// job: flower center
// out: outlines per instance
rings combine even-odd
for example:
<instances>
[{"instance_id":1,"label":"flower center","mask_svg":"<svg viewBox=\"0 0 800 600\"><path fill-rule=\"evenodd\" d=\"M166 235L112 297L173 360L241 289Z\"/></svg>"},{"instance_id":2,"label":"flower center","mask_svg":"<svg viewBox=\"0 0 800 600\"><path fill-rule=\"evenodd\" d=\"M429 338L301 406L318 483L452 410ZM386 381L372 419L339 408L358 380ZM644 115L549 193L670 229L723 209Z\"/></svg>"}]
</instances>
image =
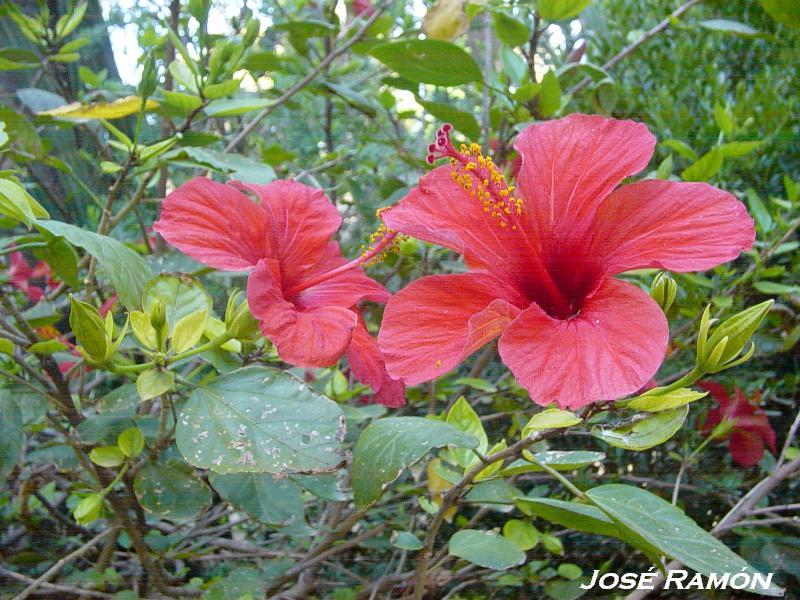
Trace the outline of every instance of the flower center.
<instances>
[{"instance_id":1,"label":"flower center","mask_svg":"<svg viewBox=\"0 0 800 600\"><path fill-rule=\"evenodd\" d=\"M457 151L450 140L451 125L447 123L437 130L437 143L429 145L426 160L430 165L440 158L448 158L451 166L451 177L457 183L473 198L482 203L483 211L495 219L501 228L518 229L518 217L522 212L523 204L522 199L513 195L514 186L509 186L491 158L483 154L478 144L461 144Z\"/></svg>"}]
</instances>

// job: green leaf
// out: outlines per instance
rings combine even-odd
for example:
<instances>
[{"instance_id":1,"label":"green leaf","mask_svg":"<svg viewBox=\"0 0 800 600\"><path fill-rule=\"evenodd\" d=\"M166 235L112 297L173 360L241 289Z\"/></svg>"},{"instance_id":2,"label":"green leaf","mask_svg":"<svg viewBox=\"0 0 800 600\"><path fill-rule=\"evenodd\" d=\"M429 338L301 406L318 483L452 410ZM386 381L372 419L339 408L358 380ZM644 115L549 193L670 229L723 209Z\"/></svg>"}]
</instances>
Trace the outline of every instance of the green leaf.
<instances>
[{"instance_id":1,"label":"green leaf","mask_svg":"<svg viewBox=\"0 0 800 600\"><path fill-rule=\"evenodd\" d=\"M525 553L514 543L501 536L478 530L465 529L457 532L450 538L448 545L449 554L466 560L474 564L497 571L505 570L524 563L526 558Z\"/></svg>"},{"instance_id":2,"label":"green leaf","mask_svg":"<svg viewBox=\"0 0 800 600\"><path fill-rule=\"evenodd\" d=\"M713 115L716 123L720 130L726 135L730 135L734 127L734 122L733 117L729 110L719 104L715 104L713 108Z\"/></svg>"},{"instance_id":3,"label":"green leaf","mask_svg":"<svg viewBox=\"0 0 800 600\"><path fill-rule=\"evenodd\" d=\"M664 394L659 392L659 388L655 388L631 400L626 404L627 408L649 412L660 412L666 410L670 410L698 400L706 396L709 392L700 392L692 390L688 388L680 388Z\"/></svg>"},{"instance_id":4,"label":"green leaf","mask_svg":"<svg viewBox=\"0 0 800 600\"><path fill-rule=\"evenodd\" d=\"M674 409L656 413L628 426L609 429L599 426L593 428L591 434L613 446L625 449L639 451L648 449L663 443L672 437L682 426L688 413L688 404Z\"/></svg>"},{"instance_id":5,"label":"green leaf","mask_svg":"<svg viewBox=\"0 0 800 600\"><path fill-rule=\"evenodd\" d=\"M145 401L161 395L173 389L175 376L173 372L154 368L142 372L138 377L136 383L137 390L142 401Z\"/></svg>"},{"instance_id":6,"label":"green leaf","mask_svg":"<svg viewBox=\"0 0 800 600\"><path fill-rule=\"evenodd\" d=\"M517 545L521 550L526 551L535 547L538 543L540 538L539 531L529 522L517 519L511 519L504 524L503 529L503 536Z\"/></svg>"},{"instance_id":7,"label":"green leaf","mask_svg":"<svg viewBox=\"0 0 800 600\"><path fill-rule=\"evenodd\" d=\"M579 566L572 563L563 563L559 565L557 570L558 574L562 577L569 580L575 580L581 577L583 573L581 568Z\"/></svg>"},{"instance_id":8,"label":"green leaf","mask_svg":"<svg viewBox=\"0 0 800 600\"><path fill-rule=\"evenodd\" d=\"M171 340L172 350L178 353L184 352L195 345L203 335L208 317L208 311L205 309L200 309L192 313L181 318L175 325Z\"/></svg>"},{"instance_id":9,"label":"green leaf","mask_svg":"<svg viewBox=\"0 0 800 600\"><path fill-rule=\"evenodd\" d=\"M724 157L738 157L746 155L761 147L766 142L759 140L754 141L727 142L717 147Z\"/></svg>"},{"instance_id":10,"label":"green leaf","mask_svg":"<svg viewBox=\"0 0 800 600\"><path fill-rule=\"evenodd\" d=\"M721 150L716 146L684 170L681 174L683 181L706 181L715 175L722 167L724 156Z\"/></svg>"},{"instance_id":11,"label":"green leaf","mask_svg":"<svg viewBox=\"0 0 800 600\"><path fill-rule=\"evenodd\" d=\"M372 100L362 95L346 86L327 82L322 83L329 90L340 97L351 106L369 116L375 116L378 110Z\"/></svg>"},{"instance_id":12,"label":"green leaf","mask_svg":"<svg viewBox=\"0 0 800 600\"><path fill-rule=\"evenodd\" d=\"M241 82L241 79L233 79L223 82L206 85L203 89L203 96L208 99L212 100L233 94L239 90Z\"/></svg>"},{"instance_id":13,"label":"green leaf","mask_svg":"<svg viewBox=\"0 0 800 600\"><path fill-rule=\"evenodd\" d=\"M216 100L211 102L203 109L206 115L210 117L223 117L239 115L265 108L270 105L273 101L269 99L255 98L237 98L235 99Z\"/></svg>"},{"instance_id":14,"label":"green leaf","mask_svg":"<svg viewBox=\"0 0 800 600\"><path fill-rule=\"evenodd\" d=\"M580 418L570 411L554 408L550 409L546 409L532 416L523 429L521 436L523 438L529 437L532 432L543 430L557 428L566 428L577 424L581 422Z\"/></svg>"},{"instance_id":15,"label":"green leaf","mask_svg":"<svg viewBox=\"0 0 800 600\"><path fill-rule=\"evenodd\" d=\"M46 218L49 216L47 212L16 180L0 177L0 213L22 222L29 228L39 218Z\"/></svg>"},{"instance_id":16,"label":"green leaf","mask_svg":"<svg viewBox=\"0 0 800 600\"><path fill-rule=\"evenodd\" d=\"M169 335L174 335L179 322L186 317L205 311L207 316L212 310L212 300L198 279L187 275L174 276L176 275L163 274L151 279L144 288L142 299L142 306L145 313L149 315L156 300L160 300L166 309L166 318L168 326Z\"/></svg>"},{"instance_id":17,"label":"green leaf","mask_svg":"<svg viewBox=\"0 0 800 600\"><path fill-rule=\"evenodd\" d=\"M194 390L179 416L176 434L177 447L191 464L220 473L249 472L292 473L318 473L333 470L342 462L341 442L345 434L344 416L339 406L330 400L313 392L299 379L274 368L251 366L221 376Z\"/></svg>"},{"instance_id":18,"label":"green leaf","mask_svg":"<svg viewBox=\"0 0 800 600\"><path fill-rule=\"evenodd\" d=\"M259 521L269 525L283 526L302 522L304 517L304 502L301 488L290 479L279 479L268 473L231 473L225 474L211 473L210 482L224 500L230 503L235 509L243 511Z\"/></svg>"},{"instance_id":19,"label":"green leaf","mask_svg":"<svg viewBox=\"0 0 800 600\"><path fill-rule=\"evenodd\" d=\"M131 311L139 306L145 284L151 277L150 268L141 256L115 239L97 234L63 222L48 220L39 220L36 226L66 239L75 246L82 248L95 257L104 274L109 278L123 305Z\"/></svg>"},{"instance_id":20,"label":"green leaf","mask_svg":"<svg viewBox=\"0 0 800 600\"><path fill-rule=\"evenodd\" d=\"M511 48L507 46L503 46L500 50L501 60L503 65L503 69L515 86L519 86L528 75L528 67L525 61Z\"/></svg>"},{"instance_id":21,"label":"green leaf","mask_svg":"<svg viewBox=\"0 0 800 600\"><path fill-rule=\"evenodd\" d=\"M583 451L568 451L552 450L530 454L526 450L524 454L532 458L534 462L522 459L514 461L502 470L504 477L524 473L545 471L540 465L546 465L556 470L569 471L585 467L604 460L606 456L603 452Z\"/></svg>"},{"instance_id":22,"label":"green leaf","mask_svg":"<svg viewBox=\"0 0 800 600\"><path fill-rule=\"evenodd\" d=\"M275 179L275 173L272 167L239 154L222 152L196 147L184 147L174 149L164 155L164 158L181 165L198 165L215 170L227 175L229 179L235 179L251 183L265 184Z\"/></svg>"},{"instance_id":23,"label":"green leaf","mask_svg":"<svg viewBox=\"0 0 800 600\"><path fill-rule=\"evenodd\" d=\"M469 138L476 141L480 136L480 126L476 118L471 114L465 111L457 109L449 104L422 100L418 100L419 104L434 117L441 121L450 123Z\"/></svg>"},{"instance_id":24,"label":"green leaf","mask_svg":"<svg viewBox=\"0 0 800 600\"><path fill-rule=\"evenodd\" d=\"M800 29L800 4L792 0L760 0L761 7L775 20L789 27L796 29Z\"/></svg>"},{"instance_id":25,"label":"green leaf","mask_svg":"<svg viewBox=\"0 0 800 600\"><path fill-rule=\"evenodd\" d=\"M403 470L417 462L433 448L451 445L463 448L476 448L480 442L473 436L465 433L450 424L420 417L393 417L374 421L362 432L354 449L351 473L354 498L357 506L366 506L379 498L382 490L401 475Z\"/></svg>"},{"instance_id":26,"label":"green leaf","mask_svg":"<svg viewBox=\"0 0 800 600\"><path fill-rule=\"evenodd\" d=\"M536 6L538 14L545 20L554 21L566 20L576 16L590 4L592 0L536 0Z\"/></svg>"},{"instance_id":27,"label":"green leaf","mask_svg":"<svg viewBox=\"0 0 800 600\"><path fill-rule=\"evenodd\" d=\"M233 570L225 577L211 585L203 595L201 600L254 600L264 596L264 585L265 577L263 572L251 567L240 567Z\"/></svg>"},{"instance_id":28,"label":"green leaf","mask_svg":"<svg viewBox=\"0 0 800 600\"><path fill-rule=\"evenodd\" d=\"M488 439L482 423L477 414L462 395L448 412L445 422L474 437L479 441L478 445L475 449L481 453L485 453L488 447ZM471 449L453 448L448 452L457 464L463 468L467 468L479 459Z\"/></svg>"},{"instance_id":29,"label":"green leaf","mask_svg":"<svg viewBox=\"0 0 800 600\"><path fill-rule=\"evenodd\" d=\"M668 139L662 141L661 144L676 152L681 156L689 160L694 161L698 160L698 155L688 144L676 139Z\"/></svg>"},{"instance_id":30,"label":"green leaf","mask_svg":"<svg viewBox=\"0 0 800 600\"><path fill-rule=\"evenodd\" d=\"M171 460L164 463L147 463L137 472L134 482L134 488L138 501L145 510L159 517L180 523L193 519L211 504L212 494L207 485L195 475L191 466L178 460Z\"/></svg>"},{"instance_id":31,"label":"green leaf","mask_svg":"<svg viewBox=\"0 0 800 600\"><path fill-rule=\"evenodd\" d=\"M754 282L753 287L761 293L769 295L779 295L800 293L800 286L794 285L788 285L769 281L762 280Z\"/></svg>"},{"instance_id":32,"label":"green leaf","mask_svg":"<svg viewBox=\"0 0 800 600\"><path fill-rule=\"evenodd\" d=\"M130 427L119 434L117 441L117 445L125 456L133 458L139 455L144 448L144 436L141 430L137 427Z\"/></svg>"},{"instance_id":33,"label":"green leaf","mask_svg":"<svg viewBox=\"0 0 800 600\"><path fill-rule=\"evenodd\" d=\"M515 18L501 11L497 11L492 13L494 27L497 37L504 43L510 46L520 46L528 42L530 35L528 28L524 23Z\"/></svg>"},{"instance_id":34,"label":"green leaf","mask_svg":"<svg viewBox=\"0 0 800 600\"><path fill-rule=\"evenodd\" d=\"M168 91L164 90L164 106L174 110L183 115L188 114L194 110L198 109L202 104L202 100L200 97L180 92Z\"/></svg>"},{"instance_id":35,"label":"green leaf","mask_svg":"<svg viewBox=\"0 0 800 600\"><path fill-rule=\"evenodd\" d=\"M55 340L48 340L35 343L28 347L28 352L34 354L47 355L63 351L68 350L68 346L67 346L58 340L54 339Z\"/></svg>"},{"instance_id":36,"label":"green leaf","mask_svg":"<svg viewBox=\"0 0 800 600\"><path fill-rule=\"evenodd\" d=\"M668 180L672 174L673 170L673 157L670 153L661 163L658 168L655 175L655 179Z\"/></svg>"},{"instance_id":37,"label":"green leaf","mask_svg":"<svg viewBox=\"0 0 800 600\"><path fill-rule=\"evenodd\" d=\"M560 108L561 100L561 88L555 71L549 70L543 77L540 90L538 95L539 109L544 117L553 115Z\"/></svg>"},{"instance_id":38,"label":"green leaf","mask_svg":"<svg viewBox=\"0 0 800 600\"><path fill-rule=\"evenodd\" d=\"M24 441L22 414L20 407L8 389L0 388L0 487L19 460Z\"/></svg>"},{"instance_id":39,"label":"green leaf","mask_svg":"<svg viewBox=\"0 0 800 600\"><path fill-rule=\"evenodd\" d=\"M126 456L117 446L95 447L89 454L91 461L100 466L109 468L110 467L116 467L121 465L125 462Z\"/></svg>"},{"instance_id":40,"label":"green leaf","mask_svg":"<svg viewBox=\"0 0 800 600\"><path fill-rule=\"evenodd\" d=\"M774 223L772 217L759 196L752 188L748 188L745 193L748 206L760 231L764 233L770 232Z\"/></svg>"},{"instance_id":41,"label":"green leaf","mask_svg":"<svg viewBox=\"0 0 800 600\"><path fill-rule=\"evenodd\" d=\"M10 356L14 354L13 353L15 346L13 342L4 338L0 338L0 354L5 354Z\"/></svg>"},{"instance_id":42,"label":"green leaf","mask_svg":"<svg viewBox=\"0 0 800 600\"><path fill-rule=\"evenodd\" d=\"M724 19L711 19L701 21L697 24L702 28L713 31L732 34L743 37L751 38L761 35L759 31L743 23L736 21Z\"/></svg>"},{"instance_id":43,"label":"green leaf","mask_svg":"<svg viewBox=\"0 0 800 600\"><path fill-rule=\"evenodd\" d=\"M405 531L393 531L390 540L391 544L396 547L404 550L415 551L422 549L423 545L422 541L413 534Z\"/></svg>"},{"instance_id":44,"label":"green leaf","mask_svg":"<svg viewBox=\"0 0 800 600\"><path fill-rule=\"evenodd\" d=\"M471 55L455 44L438 40L422 40L416 39L400 41L377 45L370 50L370 55L398 73L402 77L417 83L426 83L443 86L455 86L483 79L478 65Z\"/></svg>"},{"instance_id":45,"label":"green leaf","mask_svg":"<svg viewBox=\"0 0 800 600\"><path fill-rule=\"evenodd\" d=\"M635 534L667 556L677 560L695 571L705 575L712 573L748 573L751 577L759 573L722 543L701 528L679 508L645 490L630 485L610 484L589 489L585 494L591 501L621 527ZM762 595L777 596L783 595L783 590L773 585Z\"/></svg>"}]
</instances>

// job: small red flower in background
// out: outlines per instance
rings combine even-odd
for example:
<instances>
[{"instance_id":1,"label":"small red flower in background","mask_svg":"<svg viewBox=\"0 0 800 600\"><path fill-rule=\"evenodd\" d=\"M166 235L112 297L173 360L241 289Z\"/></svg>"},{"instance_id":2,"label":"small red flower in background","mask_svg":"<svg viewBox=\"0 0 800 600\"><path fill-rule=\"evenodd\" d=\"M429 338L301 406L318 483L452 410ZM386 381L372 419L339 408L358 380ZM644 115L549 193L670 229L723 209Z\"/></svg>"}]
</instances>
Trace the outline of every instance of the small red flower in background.
<instances>
[{"instance_id":1,"label":"small red flower in background","mask_svg":"<svg viewBox=\"0 0 800 600\"><path fill-rule=\"evenodd\" d=\"M31 302L38 303L45 294L46 288L33 284L32 280L42 280L47 287L55 287L55 282L52 277L51 270L48 264L42 261L38 261L33 267L29 264L21 252L14 252L9 255L8 277L11 284L26 294Z\"/></svg>"},{"instance_id":2,"label":"small red flower in background","mask_svg":"<svg viewBox=\"0 0 800 600\"><path fill-rule=\"evenodd\" d=\"M375 13L375 9L370 1L371 0L353 0L352 4L353 12L355 16L363 15L365 17L370 17Z\"/></svg>"},{"instance_id":3,"label":"small red flower in background","mask_svg":"<svg viewBox=\"0 0 800 600\"><path fill-rule=\"evenodd\" d=\"M758 391L752 400L746 398L740 388L734 387L733 398L721 384L709 381L701 381L696 384L699 388L707 390L719 405L708 412L705 422L701 426L701 431L706 435L710 434L716 426L725 420L731 420L733 424L729 434L725 436L732 459L738 464L744 467L754 466L761 460L766 446L776 455L776 435L769 422L767 415L758 407L761 397Z\"/></svg>"},{"instance_id":4,"label":"small red flower in background","mask_svg":"<svg viewBox=\"0 0 800 600\"><path fill-rule=\"evenodd\" d=\"M386 308L378 341L390 374L412 386L449 372L474 351L498 336L500 357L538 404L577 408L599 400L612 400L640 389L654 374L664 359L669 327L660 307L638 287L614 278L617 274L640 268L658 268L681 272L706 270L737 257L740 251L751 247L756 233L744 205L732 195L706 184L647 180L616 188L622 180L646 168L656 143L645 125L582 114L529 126L518 137L514 146L522 160L516 188L508 186L490 158L484 157L477 145L456 150L449 140L449 125L440 129L427 161L448 158L451 165L436 168L420 180L418 188L381 215L389 228L461 253L470 272L421 278L393 296Z\"/></svg>"},{"instance_id":5,"label":"small red flower in background","mask_svg":"<svg viewBox=\"0 0 800 600\"><path fill-rule=\"evenodd\" d=\"M368 253L350 263L343 257L338 243L331 239L341 224L340 214L321 191L293 181L274 181L264 186L234 182L223 184L204 178L196 178L181 186L164 199L160 220L153 226L168 242L193 258L216 269L231 271L249 270L247 293L250 310L260 322L263 334L274 343L280 358L296 366L313 368L331 366L347 351L356 378L372 385L378 401L394 407L404 402L395 395L397 383L391 385L375 343L368 344L357 307L360 301L386 302L390 296L384 287L365 276L360 266L378 254L391 242L392 234L386 234ZM244 192L251 192L261 203L253 202Z\"/></svg>"}]
</instances>

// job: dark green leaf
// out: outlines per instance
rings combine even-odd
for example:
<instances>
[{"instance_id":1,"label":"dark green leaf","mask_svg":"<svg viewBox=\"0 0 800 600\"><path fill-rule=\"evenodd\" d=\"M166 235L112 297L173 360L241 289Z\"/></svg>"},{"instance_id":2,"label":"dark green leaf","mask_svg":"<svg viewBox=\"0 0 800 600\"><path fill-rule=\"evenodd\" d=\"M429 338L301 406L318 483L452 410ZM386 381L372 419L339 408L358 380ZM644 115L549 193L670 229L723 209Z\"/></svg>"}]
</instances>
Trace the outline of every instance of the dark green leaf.
<instances>
[{"instance_id":1,"label":"dark green leaf","mask_svg":"<svg viewBox=\"0 0 800 600\"><path fill-rule=\"evenodd\" d=\"M19 406L8 389L2 388L0 392L0 485L5 481L8 475L17 463L23 446L24 439L22 419L22 413Z\"/></svg>"},{"instance_id":2,"label":"dark green leaf","mask_svg":"<svg viewBox=\"0 0 800 600\"><path fill-rule=\"evenodd\" d=\"M465 111L457 109L450 104L421 100L417 101L432 115L443 123L448 122L452 124L454 128L462 132L471 140L477 140L480 136L480 126L476 118L471 114Z\"/></svg>"},{"instance_id":3,"label":"dark green leaf","mask_svg":"<svg viewBox=\"0 0 800 600\"><path fill-rule=\"evenodd\" d=\"M268 473L236 473L222 474L212 473L210 479L211 484L223 498L235 508L243 511L265 524L282 526L302 522L304 515L304 503L301 490L298 485L289 479L278 479Z\"/></svg>"},{"instance_id":4,"label":"dark green leaf","mask_svg":"<svg viewBox=\"0 0 800 600\"><path fill-rule=\"evenodd\" d=\"M480 68L471 55L455 44L437 40L403 40L379 45L372 48L370 54L406 79L419 83L426 83L443 86L454 86L483 79Z\"/></svg>"},{"instance_id":5,"label":"dark green leaf","mask_svg":"<svg viewBox=\"0 0 800 600\"><path fill-rule=\"evenodd\" d=\"M189 465L177 460L172 460L165 463L147 463L137 472L134 482L134 488L138 501L144 509L159 517L176 522L184 522L194 518L211 504L212 496L211 491L205 483L194 475L193 470Z\"/></svg>"},{"instance_id":6,"label":"dark green leaf","mask_svg":"<svg viewBox=\"0 0 800 600\"><path fill-rule=\"evenodd\" d=\"M444 422L418 417L392 417L378 420L370 424L360 436L354 450L351 475L354 497L357 505L365 506L377 500L383 488L399 477L405 468L414 464L433 448L451 445L463 448L475 448L479 444L477 439Z\"/></svg>"}]
</instances>

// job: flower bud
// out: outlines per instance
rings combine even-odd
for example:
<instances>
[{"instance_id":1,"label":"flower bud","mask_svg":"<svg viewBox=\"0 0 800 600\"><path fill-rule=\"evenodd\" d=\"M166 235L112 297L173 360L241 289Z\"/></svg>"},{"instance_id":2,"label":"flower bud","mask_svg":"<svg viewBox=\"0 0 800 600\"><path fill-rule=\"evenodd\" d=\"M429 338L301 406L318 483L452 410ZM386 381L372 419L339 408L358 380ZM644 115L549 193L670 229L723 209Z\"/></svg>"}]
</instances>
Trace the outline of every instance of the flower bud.
<instances>
[{"instance_id":1,"label":"flower bud","mask_svg":"<svg viewBox=\"0 0 800 600\"><path fill-rule=\"evenodd\" d=\"M73 511L73 515L77 523L81 525L85 525L89 524L101 516L103 505L104 496L99 493L95 493L86 497L80 501Z\"/></svg>"},{"instance_id":2,"label":"flower bud","mask_svg":"<svg viewBox=\"0 0 800 600\"><path fill-rule=\"evenodd\" d=\"M247 22L246 28L243 37L243 43L245 47L249 47L255 42L258 35L260 31L260 24L258 20L254 18L250 18Z\"/></svg>"},{"instance_id":3,"label":"flower bud","mask_svg":"<svg viewBox=\"0 0 800 600\"><path fill-rule=\"evenodd\" d=\"M153 53L149 52L146 57L143 65L142 74L138 88L138 93L141 98L149 98L154 92L158 82L158 74Z\"/></svg>"},{"instance_id":4,"label":"flower bud","mask_svg":"<svg viewBox=\"0 0 800 600\"><path fill-rule=\"evenodd\" d=\"M234 339L241 341L256 341L262 336L258 320L253 317L246 300L238 302L241 292L237 289L230 297L226 310L225 319L226 332Z\"/></svg>"},{"instance_id":5,"label":"flower bud","mask_svg":"<svg viewBox=\"0 0 800 600\"><path fill-rule=\"evenodd\" d=\"M697 366L707 373L714 373L740 365L751 357L755 349L754 343L740 356L746 344L758 327L771 308L773 301L769 300L746 309L728 319L720 325L708 336L709 328L713 321L709 317L710 307L707 307L701 320L697 344Z\"/></svg>"},{"instance_id":6,"label":"flower bud","mask_svg":"<svg viewBox=\"0 0 800 600\"><path fill-rule=\"evenodd\" d=\"M81 301L70 294L71 310L69 320L70 326L84 356L91 362L99 363L105 361L111 341L108 336L104 322L96 308L90 304Z\"/></svg>"},{"instance_id":7,"label":"flower bud","mask_svg":"<svg viewBox=\"0 0 800 600\"><path fill-rule=\"evenodd\" d=\"M673 278L666 272L659 272L653 280L650 290L650 295L661 308L666 315L674 301L677 294L677 284Z\"/></svg>"},{"instance_id":8,"label":"flower bud","mask_svg":"<svg viewBox=\"0 0 800 600\"><path fill-rule=\"evenodd\" d=\"M156 347L160 350L164 350L168 327L166 317L166 308L163 302L157 297L150 308L150 322L156 334Z\"/></svg>"},{"instance_id":9,"label":"flower bud","mask_svg":"<svg viewBox=\"0 0 800 600\"><path fill-rule=\"evenodd\" d=\"M464 0L439 0L429 9L422 22L422 29L428 38L437 40L452 41L464 33L468 26L469 20L463 10Z\"/></svg>"}]
</instances>

